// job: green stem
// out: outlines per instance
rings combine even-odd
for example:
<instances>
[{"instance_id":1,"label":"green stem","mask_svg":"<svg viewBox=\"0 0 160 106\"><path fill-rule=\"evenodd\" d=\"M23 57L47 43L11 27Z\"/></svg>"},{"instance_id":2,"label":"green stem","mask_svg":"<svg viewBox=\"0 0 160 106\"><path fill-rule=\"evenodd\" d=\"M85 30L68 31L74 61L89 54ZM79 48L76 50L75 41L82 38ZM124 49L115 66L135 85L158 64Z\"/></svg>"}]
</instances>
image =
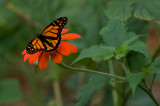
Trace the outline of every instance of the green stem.
<instances>
[{"instance_id":1,"label":"green stem","mask_svg":"<svg viewBox=\"0 0 160 106\"><path fill-rule=\"evenodd\" d=\"M152 56L152 61L154 61L157 56L160 52L160 44L156 49ZM150 91L152 91L152 87L156 76L156 74L154 74L152 79L150 87Z\"/></svg>"},{"instance_id":2,"label":"green stem","mask_svg":"<svg viewBox=\"0 0 160 106\"><path fill-rule=\"evenodd\" d=\"M148 86L146 85L145 86L147 86L147 89L144 88L143 86L140 85L139 83L138 86L140 88L147 93L156 105L156 106L159 106L158 102L156 100L151 92L150 92L150 90L148 89ZM124 69L126 72L130 70L127 68L127 66L125 66L125 68ZM122 61L123 62L123 61ZM124 64L123 65L124 65ZM126 64L125 64L126 65ZM145 83L144 84L145 84Z\"/></svg>"},{"instance_id":3,"label":"green stem","mask_svg":"<svg viewBox=\"0 0 160 106\"><path fill-rule=\"evenodd\" d=\"M63 106L62 98L61 93L59 82L57 79L55 82L54 80L52 87L53 85L53 91L55 95L55 99L58 106Z\"/></svg>"},{"instance_id":4,"label":"green stem","mask_svg":"<svg viewBox=\"0 0 160 106\"><path fill-rule=\"evenodd\" d=\"M145 80L142 80L143 83L146 88L146 89L144 88L140 85L138 85L140 88L144 90L145 89L145 91L148 95L149 93L149 95L155 103L157 102L158 103L151 92L152 92L152 89L153 81L155 77L154 76L150 87L152 88L150 88L148 87ZM158 104L158 106L159 106L159 105Z\"/></svg>"},{"instance_id":5,"label":"green stem","mask_svg":"<svg viewBox=\"0 0 160 106\"><path fill-rule=\"evenodd\" d=\"M139 85L137 86L147 93L154 102L156 105L157 106L159 106L159 104L150 91L146 90L143 86Z\"/></svg>"},{"instance_id":6,"label":"green stem","mask_svg":"<svg viewBox=\"0 0 160 106\"><path fill-rule=\"evenodd\" d=\"M126 65L125 61L122 60L121 64L127 76L128 75L130 74L130 72L127 66Z\"/></svg>"},{"instance_id":7,"label":"green stem","mask_svg":"<svg viewBox=\"0 0 160 106\"><path fill-rule=\"evenodd\" d=\"M156 77L156 75L155 73L152 79L150 87L150 91L152 91L153 84Z\"/></svg>"},{"instance_id":8,"label":"green stem","mask_svg":"<svg viewBox=\"0 0 160 106\"><path fill-rule=\"evenodd\" d=\"M123 59L122 58L120 65L121 63L122 68L123 68L125 73L127 74L125 75L129 75L131 73L128 66L126 59L127 58ZM128 98L131 92L131 88L129 87L125 93L125 94L124 98L122 102L122 106L126 104Z\"/></svg>"},{"instance_id":9,"label":"green stem","mask_svg":"<svg viewBox=\"0 0 160 106\"><path fill-rule=\"evenodd\" d=\"M149 90L150 90L147 84L146 83L145 79L142 80L142 81L145 87Z\"/></svg>"},{"instance_id":10,"label":"green stem","mask_svg":"<svg viewBox=\"0 0 160 106\"><path fill-rule=\"evenodd\" d=\"M154 61L157 56L160 52L160 44L156 49L152 56L152 61Z\"/></svg>"},{"instance_id":11,"label":"green stem","mask_svg":"<svg viewBox=\"0 0 160 106\"><path fill-rule=\"evenodd\" d=\"M125 106L126 103L129 98L130 95L132 90L131 90L130 86L126 91L125 94L123 98L122 105L120 106Z\"/></svg>"},{"instance_id":12,"label":"green stem","mask_svg":"<svg viewBox=\"0 0 160 106\"><path fill-rule=\"evenodd\" d=\"M59 66L67 70L81 72L88 72L101 75L106 77L119 79L120 80L127 80L123 77L122 77L115 75L111 74L98 71L91 70L85 69L74 68L66 65L62 63L61 63L57 65L59 65Z\"/></svg>"},{"instance_id":13,"label":"green stem","mask_svg":"<svg viewBox=\"0 0 160 106\"><path fill-rule=\"evenodd\" d=\"M119 106L119 102L117 89L112 89L112 97L113 95L112 99L113 97L113 102L114 106ZM113 60L109 60L108 63L109 68L109 72L114 75L115 75L114 68L112 61ZM114 82L112 82L111 85L113 88L117 88L116 83ZM112 78L113 81L115 78Z\"/></svg>"}]
</instances>

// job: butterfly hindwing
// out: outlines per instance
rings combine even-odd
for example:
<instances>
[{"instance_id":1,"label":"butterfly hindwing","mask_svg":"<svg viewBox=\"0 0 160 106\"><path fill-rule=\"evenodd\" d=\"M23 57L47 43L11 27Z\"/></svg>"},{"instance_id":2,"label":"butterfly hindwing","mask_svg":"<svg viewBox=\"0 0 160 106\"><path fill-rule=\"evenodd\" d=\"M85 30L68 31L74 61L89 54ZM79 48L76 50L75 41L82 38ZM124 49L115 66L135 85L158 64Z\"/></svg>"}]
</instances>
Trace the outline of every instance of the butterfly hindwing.
<instances>
[{"instance_id":1,"label":"butterfly hindwing","mask_svg":"<svg viewBox=\"0 0 160 106\"><path fill-rule=\"evenodd\" d=\"M33 39L28 45L26 49L27 53L32 54L33 54L40 51L44 51L46 48L42 41L37 37L38 38Z\"/></svg>"},{"instance_id":2,"label":"butterfly hindwing","mask_svg":"<svg viewBox=\"0 0 160 106\"><path fill-rule=\"evenodd\" d=\"M60 43L61 39L61 32L64 27L65 26L67 22L67 18L66 17L62 17L60 18L59 18L55 20L46 27L42 32L42 33L37 36L37 38L33 39L28 45L26 49L27 53L32 54L33 54L40 51L45 52L51 52L57 50L58 47Z\"/></svg>"}]
</instances>

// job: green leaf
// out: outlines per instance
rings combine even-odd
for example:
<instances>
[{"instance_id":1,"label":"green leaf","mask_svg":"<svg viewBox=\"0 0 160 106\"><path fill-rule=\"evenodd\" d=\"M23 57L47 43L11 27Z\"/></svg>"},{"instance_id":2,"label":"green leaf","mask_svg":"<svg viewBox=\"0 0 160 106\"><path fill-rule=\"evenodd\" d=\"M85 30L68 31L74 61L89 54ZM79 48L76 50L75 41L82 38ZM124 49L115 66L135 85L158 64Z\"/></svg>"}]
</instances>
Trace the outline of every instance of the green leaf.
<instances>
[{"instance_id":1,"label":"green leaf","mask_svg":"<svg viewBox=\"0 0 160 106\"><path fill-rule=\"evenodd\" d=\"M95 92L99 89L101 88L107 83L108 79L102 76L95 75L97 76L93 76L89 81L89 82L82 87L81 90L78 103L77 102L76 106L85 106L90 98L94 92Z\"/></svg>"},{"instance_id":2,"label":"green leaf","mask_svg":"<svg viewBox=\"0 0 160 106\"><path fill-rule=\"evenodd\" d=\"M155 67L159 67L160 69L160 57L157 57L154 62L153 64Z\"/></svg>"},{"instance_id":3,"label":"green leaf","mask_svg":"<svg viewBox=\"0 0 160 106\"><path fill-rule=\"evenodd\" d=\"M74 62L72 63L74 63L84 58L89 57L98 57L104 60L107 60L113 57L113 53L115 50L115 48L111 47L107 47L97 46L93 46L87 49L84 49L80 54L76 60L74 60Z\"/></svg>"},{"instance_id":4,"label":"green leaf","mask_svg":"<svg viewBox=\"0 0 160 106\"><path fill-rule=\"evenodd\" d=\"M121 52L123 53L119 53L119 50L116 54L116 59L119 60L127 55L126 54L126 53Z\"/></svg>"},{"instance_id":5,"label":"green leaf","mask_svg":"<svg viewBox=\"0 0 160 106\"><path fill-rule=\"evenodd\" d=\"M144 46L144 43L142 41L143 44L140 44L143 45L143 46L141 46L139 45L137 45L138 40L135 45L135 41L139 38L137 37L141 37L137 35L138 36L134 36L127 40L121 45L120 50L119 48L116 52L116 58L119 59L126 56L127 53L132 50L137 51L139 50L140 53L144 53L144 55L146 53L147 55L146 51L144 52L145 48L142 49L142 47Z\"/></svg>"},{"instance_id":6,"label":"green leaf","mask_svg":"<svg viewBox=\"0 0 160 106\"><path fill-rule=\"evenodd\" d=\"M160 74L160 68L152 68L154 69L150 69L149 72L150 76L152 74Z\"/></svg>"},{"instance_id":7,"label":"green leaf","mask_svg":"<svg viewBox=\"0 0 160 106\"><path fill-rule=\"evenodd\" d=\"M130 44L131 44L136 40L137 40L139 36L134 36L124 42L121 46L121 50L122 49L126 50Z\"/></svg>"},{"instance_id":8,"label":"green leaf","mask_svg":"<svg viewBox=\"0 0 160 106\"><path fill-rule=\"evenodd\" d=\"M129 51L130 50L129 47L130 46L134 44L135 40L137 40L139 36L136 36L136 35L132 37L127 40L121 45L120 50L119 48L116 52L116 59L118 59L118 60L126 56L126 55Z\"/></svg>"},{"instance_id":9,"label":"green leaf","mask_svg":"<svg viewBox=\"0 0 160 106\"><path fill-rule=\"evenodd\" d=\"M136 42L132 45L131 45L127 48L130 50L134 50L132 51L138 52L143 54L148 58L149 57L147 51L146 50L146 46L142 41L138 41Z\"/></svg>"},{"instance_id":10,"label":"green leaf","mask_svg":"<svg viewBox=\"0 0 160 106\"><path fill-rule=\"evenodd\" d=\"M132 90L133 94L134 95L136 87L137 87L138 83L142 80L144 73L142 72L138 73L136 73L128 75L127 78L127 79Z\"/></svg>"},{"instance_id":11,"label":"green leaf","mask_svg":"<svg viewBox=\"0 0 160 106\"><path fill-rule=\"evenodd\" d=\"M140 18L138 19L148 20L148 21L156 19L156 20L160 20L160 13L159 15L160 11L160 1L158 0L136 0L136 6L134 14L134 16Z\"/></svg>"},{"instance_id":12,"label":"green leaf","mask_svg":"<svg viewBox=\"0 0 160 106\"><path fill-rule=\"evenodd\" d=\"M140 71L143 67L147 66L150 62L150 61L144 54L137 52L132 51L128 53L126 59L127 57L127 62L132 72L133 71Z\"/></svg>"},{"instance_id":13,"label":"green leaf","mask_svg":"<svg viewBox=\"0 0 160 106\"><path fill-rule=\"evenodd\" d=\"M127 21L127 26L129 30L130 31L135 33L139 35L145 34L143 35L146 36L147 36L146 32L147 32L150 26L150 23L149 23L145 21L140 20L134 17L132 17L128 20Z\"/></svg>"},{"instance_id":14,"label":"green leaf","mask_svg":"<svg viewBox=\"0 0 160 106\"><path fill-rule=\"evenodd\" d=\"M125 28L125 24L121 21L118 19L116 18L114 19L110 21L109 21L108 25L101 29L103 30L100 31L100 35L102 35L103 40L105 44L109 46L116 47L120 48L120 47L123 43L124 42L130 38L136 35L133 33L131 33L127 32L127 28Z\"/></svg>"},{"instance_id":15,"label":"green leaf","mask_svg":"<svg viewBox=\"0 0 160 106\"><path fill-rule=\"evenodd\" d=\"M152 61L152 65L151 63L148 67L144 68L145 70L144 71L145 73L150 75L155 74L160 74L160 57L157 57L153 63Z\"/></svg>"},{"instance_id":16,"label":"green leaf","mask_svg":"<svg viewBox=\"0 0 160 106\"><path fill-rule=\"evenodd\" d=\"M18 81L14 79L8 79L4 80L1 80L0 83L0 104L2 104L14 102L21 98L22 96L22 92L19 85Z\"/></svg>"},{"instance_id":17,"label":"green leaf","mask_svg":"<svg viewBox=\"0 0 160 106\"><path fill-rule=\"evenodd\" d=\"M160 57L157 57L153 63L151 65L151 69L150 67L147 71L150 75L155 74L160 74Z\"/></svg>"},{"instance_id":18,"label":"green leaf","mask_svg":"<svg viewBox=\"0 0 160 106\"><path fill-rule=\"evenodd\" d=\"M129 19L127 18L131 17L131 12L133 8L130 6L135 2L132 0L114 0L110 2L109 2L105 11L106 16L110 19L112 19L116 17L117 17L121 20L124 20L122 21Z\"/></svg>"}]
</instances>

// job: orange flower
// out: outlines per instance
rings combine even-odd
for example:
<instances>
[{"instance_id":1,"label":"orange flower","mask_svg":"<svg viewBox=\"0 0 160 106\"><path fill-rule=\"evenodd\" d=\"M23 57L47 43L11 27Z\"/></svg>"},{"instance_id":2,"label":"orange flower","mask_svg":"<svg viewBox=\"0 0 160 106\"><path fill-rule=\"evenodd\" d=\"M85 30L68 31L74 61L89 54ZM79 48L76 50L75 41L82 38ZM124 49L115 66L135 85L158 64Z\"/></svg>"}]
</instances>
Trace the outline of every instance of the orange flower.
<instances>
[{"instance_id":1,"label":"orange flower","mask_svg":"<svg viewBox=\"0 0 160 106\"><path fill-rule=\"evenodd\" d=\"M28 58L29 60L29 64L33 65L34 63L37 59L38 57L38 64L40 68L40 69L44 70L47 66L48 65L49 55L50 55L52 60L56 63L58 64L61 63L62 59L62 54L68 56L69 56L71 52L75 53L77 52L77 48L73 45L67 42L61 41L61 44L60 42L58 49L57 47L57 51L51 52L50 53L44 52L38 52L34 54L30 54L26 53L26 48L22 53L23 56L25 53L24 59L24 63ZM63 33L61 40L67 40L81 38L81 36L77 34L72 33L64 34L65 33L69 31L70 30L64 29L63 29L61 33L62 35Z\"/></svg>"}]
</instances>

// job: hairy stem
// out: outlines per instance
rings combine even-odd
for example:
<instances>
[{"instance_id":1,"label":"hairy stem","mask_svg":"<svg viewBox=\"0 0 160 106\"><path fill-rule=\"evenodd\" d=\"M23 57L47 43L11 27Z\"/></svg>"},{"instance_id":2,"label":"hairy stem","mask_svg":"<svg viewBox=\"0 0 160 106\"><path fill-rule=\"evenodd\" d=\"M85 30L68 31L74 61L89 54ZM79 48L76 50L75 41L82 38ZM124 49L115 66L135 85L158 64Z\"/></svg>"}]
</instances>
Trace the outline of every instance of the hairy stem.
<instances>
[{"instance_id":1,"label":"hairy stem","mask_svg":"<svg viewBox=\"0 0 160 106\"><path fill-rule=\"evenodd\" d=\"M122 60L121 64L127 76L128 75L130 74L130 72L127 66L126 65L125 61Z\"/></svg>"},{"instance_id":2,"label":"hairy stem","mask_svg":"<svg viewBox=\"0 0 160 106\"><path fill-rule=\"evenodd\" d=\"M122 77L115 75L111 74L98 71L85 69L75 68L68 66L62 63L58 64L59 66L67 70L72 71L83 72L87 72L96 74L101 75L106 77L113 78L120 80L125 80L123 81L127 80L123 77Z\"/></svg>"}]
</instances>

